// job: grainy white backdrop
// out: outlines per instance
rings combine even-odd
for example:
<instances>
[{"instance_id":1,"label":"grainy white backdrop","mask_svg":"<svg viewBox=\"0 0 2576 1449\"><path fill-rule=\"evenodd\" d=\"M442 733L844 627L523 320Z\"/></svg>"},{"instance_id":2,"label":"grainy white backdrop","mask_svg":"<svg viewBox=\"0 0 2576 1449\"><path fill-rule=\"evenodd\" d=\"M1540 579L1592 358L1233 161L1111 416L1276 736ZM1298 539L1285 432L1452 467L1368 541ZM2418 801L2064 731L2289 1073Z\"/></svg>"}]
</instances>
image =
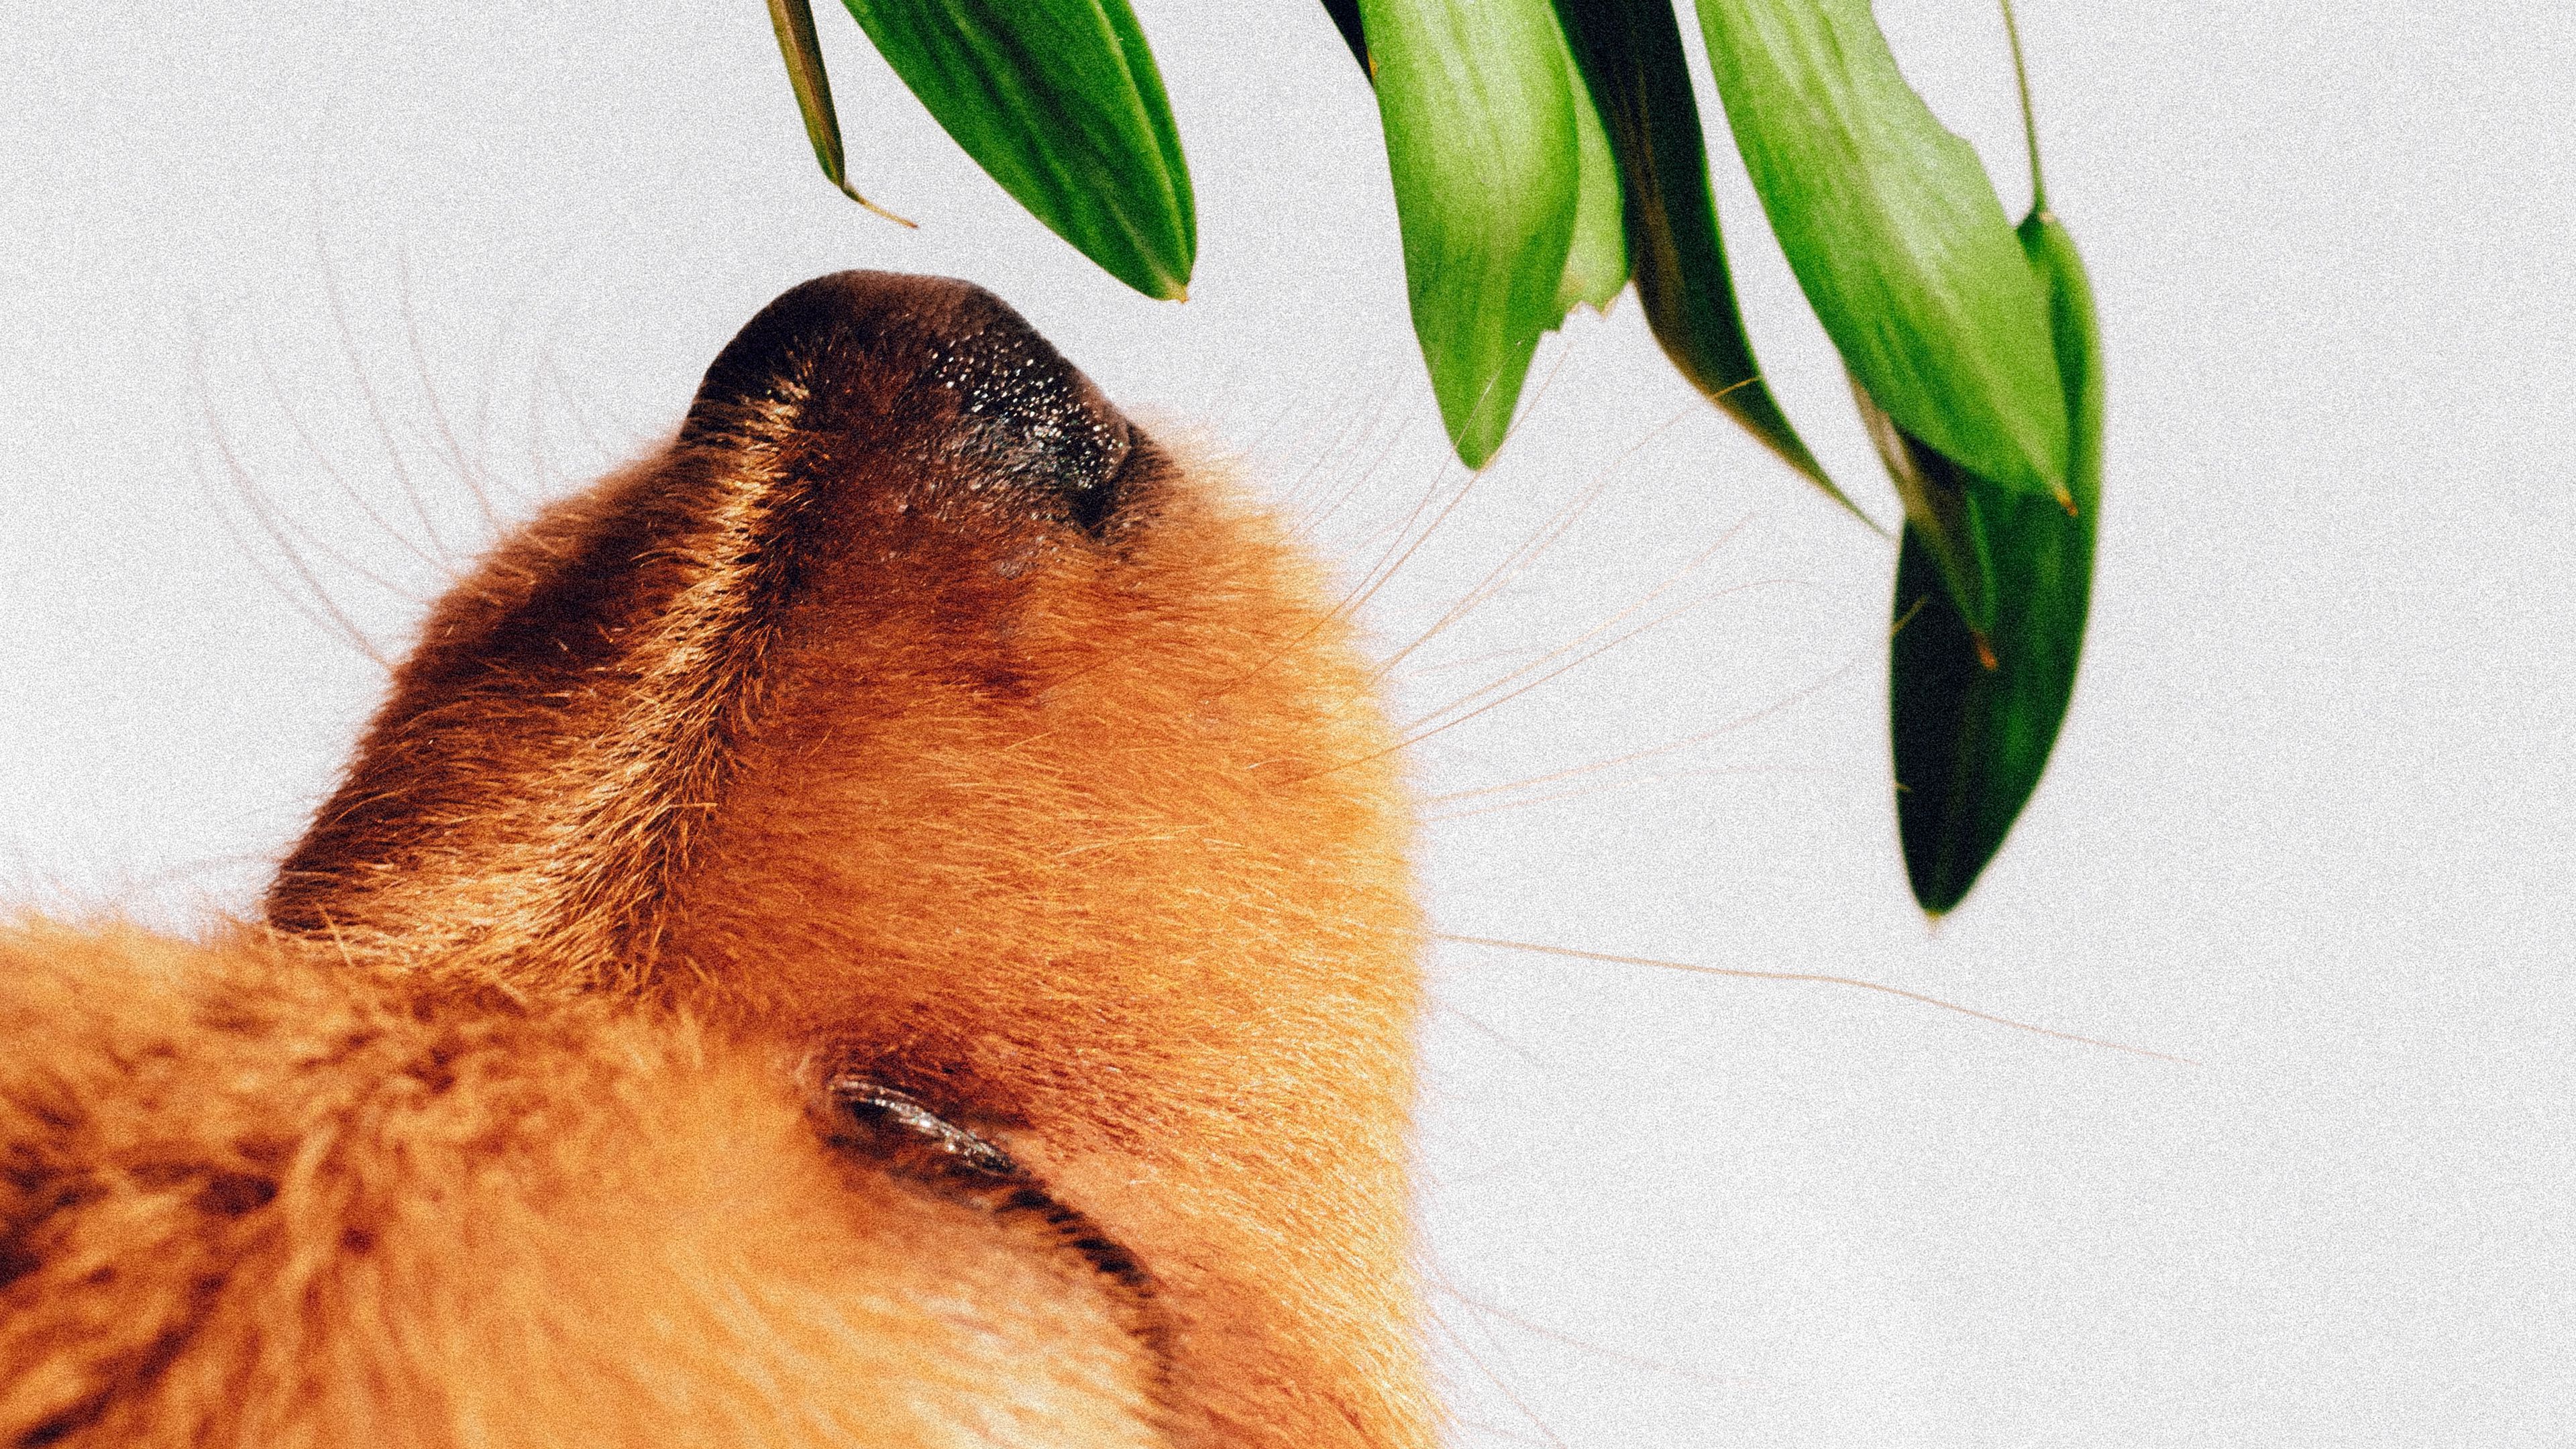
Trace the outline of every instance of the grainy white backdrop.
<instances>
[{"instance_id":1,"label":"grainy white backdrop","mask_svg":"<svg viewBox=\"0 0 2576 1449\"><path fill-rule=\"evenodd\" d=\"M2197 1064L2077 1045L1870 993L1445 946L1429 1040L1422 1200L1459 1445L2540 1445L2576 1442L2576 921L2576 643L2571 170L2576 12L2545 5L2103 6L2031 0L2024 16L2056 197L2097 278L2113 400L2100 575L2082 685L2048 779L1978 893L1937 931L1911 910L1893 844L1882 722L1889 551L1697 405L1657 359L1631 301L1546 348L1513 446L1369 608L1382 648L1398 650L1593 483L1604 491L1560 545L1398 670L1405 713L1434 711L1674 585L1626 623L1688 612L1423 744L1431 910L1445 931L1727 967L1853 975ZM860 186L927 224L906 234L849 207L814 175L760 7L531 4L54 6L6 0L0 103L0 896L178 924L241 909L325 788L427 596L491 534L470 477L506 519L659 436L724 338L784 285L847 265L955 273L1002 291L1131 410L1231 439L1280 480L1357 581L1421 500L1455 492L1410 338L1374 106L1318 6L1143 2L1196 173L1203 248L1187 305L1127 295L1022 215L928 122L837 12L820 14ZM1748 314L1778 391L1836 474L1884 520L1896 511L1730 153L1718 181ZM2000 24L1977 0L1886 0L1877 9L1912 80L1982 152L2016 215L2027 192ZM1577 777L1476 794L1676 742L1681 747Z\"/></svg>"}]
</instances>

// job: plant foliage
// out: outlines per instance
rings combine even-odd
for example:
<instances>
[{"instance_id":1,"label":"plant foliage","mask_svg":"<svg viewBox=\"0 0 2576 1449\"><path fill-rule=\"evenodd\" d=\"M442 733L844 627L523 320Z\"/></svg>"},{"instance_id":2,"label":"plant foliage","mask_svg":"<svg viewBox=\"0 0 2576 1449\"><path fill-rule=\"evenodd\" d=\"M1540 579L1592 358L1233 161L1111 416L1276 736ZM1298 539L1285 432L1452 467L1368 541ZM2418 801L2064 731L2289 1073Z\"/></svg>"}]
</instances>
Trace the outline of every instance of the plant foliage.
<instances>
[{"instance_id":1,"label":"plant foliage","mask_svg":"<svg viewBox=\"0 0 2576 1449\"><path fill-rule=\"evenodd\" d=\"M2033 129L2034 211L2015 228L1970 146L1942 126L1902 77L1865 0L1695 0L1722 108L1774 235L1852 378L1856 402L1906 507L1897 560L1890 708L1900 838L1917 902L1937 916L1962 901L2035 788L2070 701L2089 601L2102 458L2103 382L2090 290L2071 238L2046 205ZM1632 280L1657 341L1682 375L1808 481L1857 516L1765 387L1737 306L1707 171L1707 143L1670 0L1322 0L1376 96L1395 192L1413 323L1453 447L1475 468L1502 447L1538 339L1578 304L1601 308ZM1108 271L1152 298L1184 296L1196 247L1188 171L1156 67L1127 0L845 0L882 55L952 137L1033 214ZM854 200L806 0L768 0L817 162Z\"/></svg>"}]
</instances>

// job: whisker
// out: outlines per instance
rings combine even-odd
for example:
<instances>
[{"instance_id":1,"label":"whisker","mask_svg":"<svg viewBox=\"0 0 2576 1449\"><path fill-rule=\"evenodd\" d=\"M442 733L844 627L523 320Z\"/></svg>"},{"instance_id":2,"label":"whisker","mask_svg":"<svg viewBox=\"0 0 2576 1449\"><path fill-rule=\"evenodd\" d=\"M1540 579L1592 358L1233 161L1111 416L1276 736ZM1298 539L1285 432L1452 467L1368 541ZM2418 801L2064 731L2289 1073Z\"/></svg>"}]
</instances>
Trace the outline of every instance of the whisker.
<instances>
[{"instance_id":1,"label":"whisker","mask_svg":"<svg viewBox=\"0 0 2576 1449\"><path fill-rule=\"evenodd\" d=\"M412 474L377 391L359 355L344 289L337 273L326 267L324 279L340 350L377 433L389 465L437 557L430 562L446 577L453 578L457 573L449 543L440 532L427 507L425 496Z\"/></svg>"},{"instance_id":2,"label":"whisker","mask_svg":"<svg viewBox=\"0 0 2576 1449\"><path fill-rule=\"evenodd\" d=\"M250 474L235 449L229 432L211 404L211 382L205 367L204 340L192 318L189 363L209 437L225 467L237 499L248 510L303 585L309 604L259 560L259 552L242 534L231 514L218 504L212 510L234 543L236 552L284 604L328 635L336 633L378 667L391 671L391 661L336 604L250 480ZM200 488L212 491L201 470L197 475Z\"/></svg>"},{"instance_id":3,"label":"whisker","mask_svg":"<svg viewBox=\"0 0 2576 1449\"><path fill-rule=\"evenodd\" d=\"M1739 589L1726 589L1693 599L1616 637L1519 686L1460 715L1405 735L1398 745L1379 754L1410 748L1474 719L1551 682L1610 651L1716 598ZM1421 725L1438 718L1438 711L1415 722Z\"/></svg>"},{"instance_id":4,"label":"whisker","mask_svg":"<svg viewBox=\"0 0 2576 1449\"><path fill-rule=\"evenodd\" d=\"M598 422L596 413L586 405L550 344L541 349L543 375L570 418L578 436L603 463L616 461L632 451L632 445L611 439ZM540 421L537 410L539 399L531 395L531 428L536 428ZM540 467L551 470L554 465L545 461ZM551 476L551 472L540 472L539 477Z\"/></svg>"},{"instance_id":5,"label":"whisker","mask_svg":"<svg viewBox=\"0 0 2576 1449\"><path fill-rule=\"evenodd\" d=\"M1468 469L1467 477L1430 523L1388 564L1378 571L1375 578L1336 608L1336 613L1354 611L1366 605L1419 551L1456 512L1512 438L1531 415L1552 385L1572 349L1569 344L1558 347L1549 369L1516 418L1506 428L1504 436L1489 459L1487 469ZM1488 381L1478 403L1500 383L1499 374ZM1414 516L1419 517L1419 505Z\"/></svg>"},{"instance_id":6,"label":"whisker","mask_svg":"<svg viewBox=\"0 0 2576 1449\"><path fill-rule=\"evenodd\" d=\"M1441 1003L1439 1009L1490 1040L1498 1046L1552 1078L1562 1077L1562 1068L1543 1059L1490 1024L1453 1004Z\"/></svg>"},{"instance_id":7,"label":"whisker","mask_svg":"<svg viewBox=\"0 0 2576 1449\"><path fill-rule=\"evenodd\" d=\"M1526 664L1536 657L1531 647L1497 649L1427 665L1419 665L1392 678L1389 682L1400 684L1420 683L1445 674L1507 660Z\"/></svg>"},{"instance_id":8,"label":"whisker","mask_svg":"<svg viewBox=\"0 0 2576 1449\"><path fill-rule=\"evenodd\" d=\"M441 577L453 578L455 571L449 560L424 551L410 535L379 513L362 491L350 482L333 461L290 398L264 345L261 349L262 372L271 398L310 460L334 486L337 492L382 533ZM351 563L350 567L399 597L415 597ZM416 493L411 494L417 512L419 500Z\"/></svg>"},{"instance_id":9,"label":"whisker","mask_svg":"<svg viewBox=\"0 0 2576 1449\"><path fill-rule=\"evenodd\" d=\"M1415 651L1473 614L1477 608L1522 578L1563 539L1617 479L1619 470L1656 439L1690 415L1694 409L1677 412L1598 470L1576 497L1553 514L1529 540L1506 556L1444 614L1403 647L1379 662L1372 678L1381 682L1391 669Z\"/></svg>"},{"instance_id":10,"label":"whisker","mask_svg":"<svg viewBox=\"0 0 2576 1449\"><path fill-rule=\"evenodd\" d=\"M1559 1449L1567 1449L1563 1441L1490 1365L1484 1362L1467 1343L1465 1335L1435 1307L1426 1303L1422 1306L1424 1313L1503 1399L1522 1414L1545 1441ZM1501 1345L1496 1343L1491 1346L1499 1350ZM1445 1277L1440 1284L1446 1289Z\"/></svg>"},{"instance_id":11,"label":"whisker","mask_svg":"<svg viewBox=\"0 0 2576 1449\"><path fill-rule=\"evenodd\" d=\"M257 548L243 535L229 513L217 507L215 513L235 547L236 553L287 607L326 634L335 634L380 668L390 672L394 664L336 604L273 519L255 509L263 531L283 556L313 602L309 603L259 561ZM236 487L247 494L248 488L236 475Z\"/></svg>"},{"instance_id":12,"label":"whisker","mask_svg":"<svg viewBox=\"0 0 2576 1449\"><path fill-rule=\"evenodd\" d=\"M1463 810L1426 813L1421 817L1426 824L1441 824L1484 815L1512 811L1565 800L1591 798L1639 786L1702 778L1798 775L1828 776L1834 772L1792 767L1729 766L1665 772L1604 782L1579 789L1560 791Z\"/></svg>"},{"instance_id":13,"label":"whisker","mask_svg":"<svg viewBox=\"0 0 2576 1449\"><path fill-rule=\"evenodd\" d=\"M1509 1324L1530 1334L1610 1360L1648 1371L1664 1374L1710 1389L1724 1389L1730 1386L1726 1382L1665 1361L1612 1348L1560 1330L1553 1329L1493 1304L1470 1296L1444 1280L1435 1285L1435 1290L1477 1313Z\"/></svg>"},{"instance_id":14,"label":"whisker","mask_svg":"<svg viewBox=\"0 0 2576 1449\"><path fill-rule=\"evenodd\" d=\"M1690 560L1645 595L1593 625L1580 634L1544 652L1526 664L1441 707L1424 714L1402 728L1407 732L1459 709L1568 654L1648 606L1701 568L1731 541L1742 525L1738 525L1701 553ZM1751 585L1741 585L1703 597L1654 621L1660 623L1717 596ZM1641 629L1621 637L1633 638Z\"/></svg>"},{"instance_id":15,"label":"whisker","mask_svg":"<svg viewBox=\"0 0 2576 1449\"><path fill-rule=\"evenodd\" d=\"M1757 980L1838 985L1885 994L2033 1034L2187 1066L2203 1065L2196 1060L2120 1043L2065 1032L2011 1019L1925 994L1863 979L1833 975L1719 967L1434 931L1432 939L1453 943L1606 963L1651 967L1704 975Z\"/></svg>"},{"instance_id":16,"label":"whisker","mask_svg":"<svg viewBox=\"0 0 2576 1449\"><path fill-rule=\"evenodd\" d=\"M1676 752L1751 726L1843 680L1875 654L1856 654L1844 664L1808 684L1764 706L1715 727L1682 738L1608 759L1514 782L1451 792L1430 798L1427 803L1445 803L1503 793L1595 773Z\"/></svg>"},{"instance_id":17,"label":"whisker","mask_svg":"<svg viewBox=\"0 0 2576 1449\"><path fill-rule=\"evenodd\" d=\"M225 452L242 502L261 522L264 533L283 551L289 554L311 581L318 596L328 599L328 589L301 562L307 551L323 556L354 576L393 597L416 605L426 603L424 596L365 565L310 526L271 506L227 448ZM367 506L363 498L342 482L339 491L373 522L390 534L395 530ZM291 425L315 456L315 463L336 482L340 481L299 425ZM282 409L286 404L271 375L272 394ZM414 551L426 564L439 565ZM221 429L209 416L210 426Z\"/></svg>"},{"instance_id":18,"label":"whisker","mask_svg":"<svg viewBox=\"0 0 2576 1449\"><path fill-rule=\"evenodd\" d=\"M1653 603L1694 574L1731 542L1742 525L1737 525L1641 597L1529 663L1440 708L1427 712L1401 727L1400 733L1409 733L1462 708L1575 651ZM1618 637L1612 644L1621 643L1690 611L1717 597L1790 581L1767 580L1729 586L1704 594ZM1596 657L1601 650L1595 648L1576 663ZM1551 678L1564 670L1558 669L1544 677ZM1513 689L1507 698L1524 691ZM1482 712L1483 705L1469 714Z\"/></svg>"},{"instance_id":19,"label":"whisker","mask_svg":"<svg viewBox=\"0 0 2576 1449\"><path fill-rule=\"evenodd\" d=\"M1357 611L1423 541L1427 539L1473 487L1475 476L1471 474L1440 513L1407 545L1405 536L1446 485L1438 481L1422 494L1388 546L1388 554L1404 551L1390 563L1386 554L1363 576L1362 582L1271 653L1205 696L1210 699L1221 698L1259 676L1314 637L1317 633Z\"/></svg>"},{"instance_id":20,"label":"whisker","mask_svg":"<svg viewBox=\"0 0 2576 1449\"><path fill-rule=\"evenodd\" d=\"M1300 778L1314 778L1366 764L1413 747L1499 707L1708 602L1723 595L1762 585L1750 584L1719 590L1689 601L1614 638L1512 690L1451 719L1421 728L1456 704L1423 716L1401 728L1407 732L1396 743L1371 753L1326 766ZM1550 653L1541 662L1559 657L1616 620L1616 616L1578 639ZM1497 686L1490 685L1465 698L1474 699ZM1505 678L1515 678L1529 671L1525 669Z\"/></svg>"},{"instance_id":21,"label":"whisker","mask_svg":"<svg viewBox=\"0 0 2576 1449\"><path fill-rule=\"evenodd\" d=\"M434 422L434 431L457 481L467 490L491 535L497 537L503 525L479 471L467 458L437 388L429 374L418 312L413 304L409 250L397 250L398 301L418 388Z\"/></svg>"},{"instance_id":22,"label":"whisker","mask_svg":"<svg viewBox=\"0 0 2576 1449\"><path fill-rule=\"evenodd\" d=\"M1384 588L1455 513L1459 507L1474 491L1483 474L1470 472L1450 495L1449 499L1420 531L1359 590L1337 606L1337 612L1347 615L1363 607Z\"/></svg>"},{"instance_id":23,"label":"whisker","mask_svg":"<svg viewBox=\"0 0 2576 1449\"><path fill-rule=\"evenodd\" d=\"M1318 477L1350 477L1349 471L1335 468L1335 460L1373 439L1386 421L1386 405L1382 392L1374 405L1360 405L1347 390L1329 409L1328 437L1316 445L1309 430L1309 443L1288 449L1290 454L1308 459L1289 481L1278 488L1275 495L1281 506L1298 517L1292 531L1302 541L1365 481L1366 473L1354 481L1335 503L1318 515L1306 496ZM1285 427L1291 410L1283 406L1270 409L1270 422L1241 450L1247 457L1272 457L1271 437Z\"/></svg>"}]
</instances>

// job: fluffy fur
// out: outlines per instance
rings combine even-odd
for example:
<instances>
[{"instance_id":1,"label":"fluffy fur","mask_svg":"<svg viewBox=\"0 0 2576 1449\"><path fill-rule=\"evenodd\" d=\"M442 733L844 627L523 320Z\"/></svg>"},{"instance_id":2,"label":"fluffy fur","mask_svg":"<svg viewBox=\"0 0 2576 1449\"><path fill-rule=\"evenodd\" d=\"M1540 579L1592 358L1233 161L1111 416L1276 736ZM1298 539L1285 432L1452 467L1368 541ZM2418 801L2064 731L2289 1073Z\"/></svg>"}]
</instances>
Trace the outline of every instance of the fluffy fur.
<instances>
[{"instance_id":1,"label":"fluffy fur","mask_svg":"<svg viewBox=\"0 0 2576 1449\"><path fill-rule=\"evenodd\" d=\"M1430 1437L1403 1207L1418 932L1404 860L1410 826L1388 732L1314 570L1214 474L1142 436L1006 308L963 284L845 273L783 296L720 357L671 448L539 518L437 608L343 785L279 873L262 923L206 945L30 925L0 941L0 1443L1422 1446Z\"/></svg>"}]
</instances>

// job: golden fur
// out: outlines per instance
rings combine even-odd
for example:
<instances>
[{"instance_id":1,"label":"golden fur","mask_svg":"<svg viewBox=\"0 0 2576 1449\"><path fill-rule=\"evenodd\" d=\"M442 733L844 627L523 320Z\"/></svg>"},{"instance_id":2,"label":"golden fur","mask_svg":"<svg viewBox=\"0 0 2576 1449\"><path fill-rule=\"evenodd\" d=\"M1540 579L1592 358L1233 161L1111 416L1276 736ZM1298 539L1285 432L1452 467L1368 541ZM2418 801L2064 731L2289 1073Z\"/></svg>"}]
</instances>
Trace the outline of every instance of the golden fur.
<instances>
[{"instance_id":1,"label":"golden fur","mask_svg":"<svg viewBox=\"0 0 2576 1449\"><path fill-rule=\"evenodd\" d=\"M1405 862L1410 826L1388 731L1314 570L1210 468L1171 456L1132 427L1004 306L961 284L851 272L789 292L725 350L669 449L543 515L438 607L339 791L279 873L262 922L204 944L28 924L0 943L0 1444L1422 1446L1431 1440L1404 1206L1418 933Z\"/></svg>"}]
</instances>

